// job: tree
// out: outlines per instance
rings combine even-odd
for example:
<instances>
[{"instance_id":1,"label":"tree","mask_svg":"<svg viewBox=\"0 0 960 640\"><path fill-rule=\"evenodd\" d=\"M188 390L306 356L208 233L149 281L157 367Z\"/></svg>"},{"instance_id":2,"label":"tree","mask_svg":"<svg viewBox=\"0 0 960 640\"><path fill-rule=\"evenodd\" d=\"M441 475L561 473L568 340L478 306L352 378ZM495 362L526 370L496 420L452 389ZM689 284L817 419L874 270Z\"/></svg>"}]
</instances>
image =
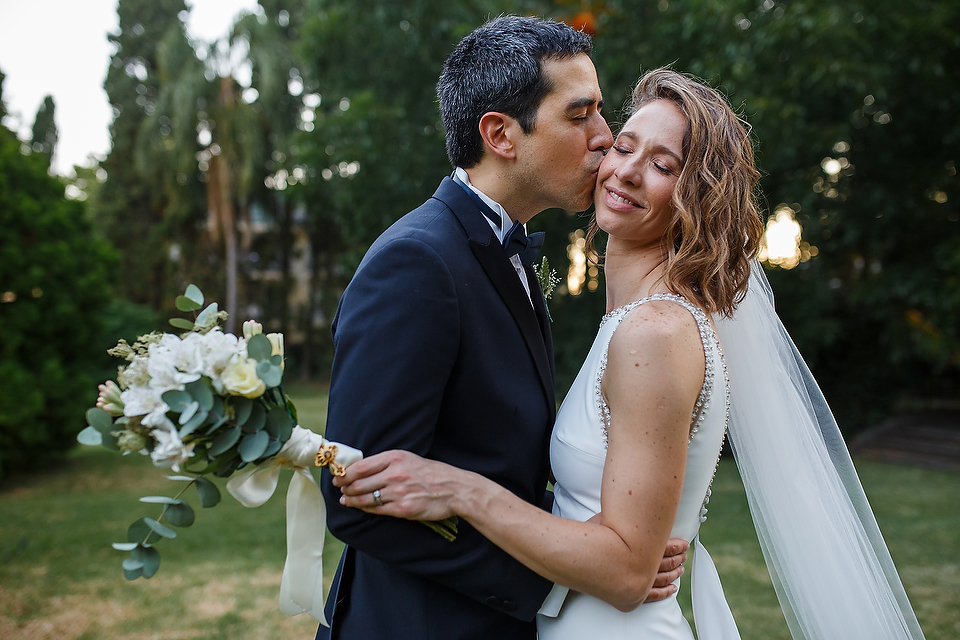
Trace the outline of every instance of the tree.
<instances>
[{"instance_id":1,"label":"tree","mask_svg":"<svg viewBox=\"0 0 960 640\"><path fill-rule=\"evenodd\" d=\"M55 106L52 96L48 95L38 109L32 131L31 145L34 152L41 153L48 158L48 166L52 161L58 139L58 132L55 120Z\"/></svg>"},{"instance_id":2,"label":"tree","mask_svg":"<svg viewBox=\"0 0 960 640\"><path fill-rule=\"evenodd\" d=\"M75 435L84 427L83 412L96 398L96 375L110 345L102 344L103 310L108 300L108 278L116 257L106 244L96 239L80 202L65 200L63 183L48 174L48 160L42 153L23 154L15 134L0 125L0 227L4 228L0 245L0 336L0 374L5 390L0 396L0 470L7 471L48 466L62 453L76 444Z\"/></svg>"},{"instance_id":3,"label":"tree","mask_svg":"<svg viewBox=\"0 0 960 640\"><path fill-rule=\"evenodd\" d=\"M196 165L152 165L137 159L139 141L145 137L164 147L178 144L172 137L173 114L158 111L157 103L159 87L158 57L185 37L179 15L187 10L183 0L120 0L118 7L120 33L109 37L116 47L104 85L115 114L111 129L112 148L101 166L108 174L97 199L94 215L106 238L122 251L119 292L126 299L162 310L190 278L209 291L216 291L210 280L211 265L204 252L197 251L197 226L204 218L204 191ZM195 153L199 150L195 140L181 141L187 152ZM150 125L145 124L151 115L156 115Z\"/></svg>"},{"instance_id":4,"label":"tree","mask_svg":"<svg viewBox=\"0 0 960 640\"><path fill-rule=\"evenodd\" d=\"M657 3L605 2L599 15L596 57L607 96L616 104L615 88L626 92L642 69L665 65L696 74L723 91L755 127L764 197L771 211L785 206L802 225L807 260L791 271L775 268L770 272L782 317L813 368L843 427L853 430L878 420L903 396L949 397L960 390L960 344L956 320L960 283L955 275L960 246L955 165L960 126L953 112L960 97L960 72L952 61L960 51L960 9L953 3L922 0L865 3L775 2L673 0Z\"/></svg>"}]
</instances>

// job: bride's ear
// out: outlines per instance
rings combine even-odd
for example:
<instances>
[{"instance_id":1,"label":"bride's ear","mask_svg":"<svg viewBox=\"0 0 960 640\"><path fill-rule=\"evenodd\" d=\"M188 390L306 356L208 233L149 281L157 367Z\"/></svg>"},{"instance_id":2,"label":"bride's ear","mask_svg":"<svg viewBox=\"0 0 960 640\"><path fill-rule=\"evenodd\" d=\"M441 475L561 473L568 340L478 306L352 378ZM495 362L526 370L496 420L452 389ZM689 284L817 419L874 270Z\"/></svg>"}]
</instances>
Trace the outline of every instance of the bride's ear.
<instances>
[{"instance_id":1,"label":"bride's ear","mask_svg":"<svg viewBox=\"0 0 960 640\"><path fill-rule=\"evenodd\" d=\"M504 159L516 159L518 137L524 134L517 120L512 117L498 112L487 112L481 118L479 124L479 131L485 146L490 152Z\"/></svg>"}]
</instances>

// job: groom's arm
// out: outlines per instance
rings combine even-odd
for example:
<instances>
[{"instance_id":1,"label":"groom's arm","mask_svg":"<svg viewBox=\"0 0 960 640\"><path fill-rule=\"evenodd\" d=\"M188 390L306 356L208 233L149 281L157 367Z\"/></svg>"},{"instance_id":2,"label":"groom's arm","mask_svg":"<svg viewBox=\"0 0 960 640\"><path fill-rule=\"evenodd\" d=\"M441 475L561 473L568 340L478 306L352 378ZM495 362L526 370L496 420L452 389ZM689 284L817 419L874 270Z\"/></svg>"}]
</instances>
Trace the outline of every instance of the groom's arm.
<instances>
[{"instance_id":1,"label":"groom's arm","mask_svg":"<svg viewBox=\"0 0 960 640\"><path fill-rule=\"evenodd\" d=\"M460 317L456 291L450 270L438 254L428 244L410 238L394 240L368 257L343 296L335 325L335 349L326 437L359 448L367 455L390 449L405 449L424 456L430 451L446 386L457 358L460 335ZM335 536L358 550L391 565L435 581L523 620L531 620L552 585L519 563L463 522L457 540L451 544L420 523L372 515L339 505L340 492L323 473L321 484L328 511L328 525Z\"/></svg>"}]
</instances>

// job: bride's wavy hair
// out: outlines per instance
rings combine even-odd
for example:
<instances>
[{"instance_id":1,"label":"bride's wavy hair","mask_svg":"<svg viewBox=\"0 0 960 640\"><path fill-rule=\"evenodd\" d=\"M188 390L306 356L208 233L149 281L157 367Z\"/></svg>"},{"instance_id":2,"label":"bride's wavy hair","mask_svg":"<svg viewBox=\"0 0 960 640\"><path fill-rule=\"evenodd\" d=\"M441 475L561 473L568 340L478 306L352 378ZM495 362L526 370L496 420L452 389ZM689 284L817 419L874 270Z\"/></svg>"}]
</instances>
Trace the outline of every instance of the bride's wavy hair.
<instances>
[{"instance_id":1,"label":"bride's wavy hair","mask_svg":"<svg viewBox=\"0 0 960 640\"><path fill-rule=\"evenodd\" d=\"M720 93L687 75L661 67L642 75L624 112L628 119L646 104L663 99L676 103L688 121L682 144L684 162L672 197L673 215L663 238L667 259L664 281L670 289L698 304L707 312L730 316L746 292L752 262L757 254L763 230L756 190L760 175L755 166L751 127L734 112ZM594 214L587 236L589 247L599 229Z\"/></svg>"}]
</instances>

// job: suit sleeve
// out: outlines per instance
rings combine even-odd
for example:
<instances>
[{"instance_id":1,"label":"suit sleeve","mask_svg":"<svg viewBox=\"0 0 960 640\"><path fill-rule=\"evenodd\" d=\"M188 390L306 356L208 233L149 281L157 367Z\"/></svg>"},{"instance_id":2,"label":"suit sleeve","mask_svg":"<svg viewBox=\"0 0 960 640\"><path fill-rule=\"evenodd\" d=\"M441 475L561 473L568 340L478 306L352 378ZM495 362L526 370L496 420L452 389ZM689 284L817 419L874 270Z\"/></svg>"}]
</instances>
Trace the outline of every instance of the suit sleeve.
<instances>
[{"instance_id":1,"label":"suit sleeve","mask_svg":"<svg viewBox=\"0 0 960 640\"><path fill-rule=\"evenodd\" d=\"M457 292L449 268L433 248L421 241L409 238L390 241L365 260L342 298L334 325L335 357L332 371L326 437L359 448L367 455L390 449L405 449L426 457L430 449L446 387L457 358L460 331ZM532 620L552 585L488 541L462 520L456 542L448 542L421 523L368 514L339 505L340 490L332 486L330 474L322 473L321 485L328 510L328 526L334 535L357 550L403 570L425 577L523 620Z\"/></svg>"}]
</instances>

